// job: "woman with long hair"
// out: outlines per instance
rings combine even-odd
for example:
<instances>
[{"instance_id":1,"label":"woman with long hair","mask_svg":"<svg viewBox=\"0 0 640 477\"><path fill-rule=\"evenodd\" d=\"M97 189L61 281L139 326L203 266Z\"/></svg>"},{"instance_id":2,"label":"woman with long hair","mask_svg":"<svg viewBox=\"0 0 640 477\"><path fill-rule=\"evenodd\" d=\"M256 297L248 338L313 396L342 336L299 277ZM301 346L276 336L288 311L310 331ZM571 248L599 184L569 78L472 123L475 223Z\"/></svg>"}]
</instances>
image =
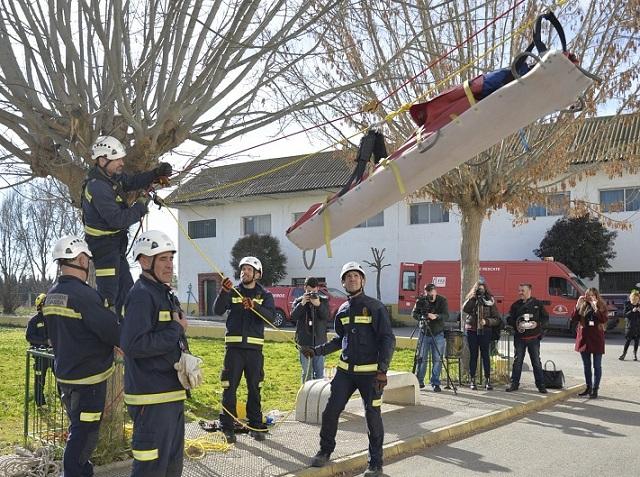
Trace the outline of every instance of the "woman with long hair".
<instances>
[{"instance_id":1,"label":"woman with long hair","mask_svg":"<svg viewBox=\"0 0 640 477\"><path fill-rule=\"evenodd\" d=\"M608 318L607 307L596 288L589 288L583 296L579 297L572 315L571 321L576 323L576 332L575 351L580 352L583 363L586 385L586 389L578 396L587 396L591 398L597 398L602 374L601 362L605 349L605 339L604 334Z\"/></svg>"},{"instance_id":2,"label":"woman with long hair","mask_svg":"<svg viewBox=\"0 0 640 477\"><path fill-rule=\"evenodd\" d=\"M467 315L465 321L465 328L470 354L469 368L471 382L470 389L477 390L476 381L476 374L479 350L481 355L485 378L485 390L492 390L490 375L490 348L492 337L492 328L500 323L500 317L493 297L484 282L477 281L467 295L462 309Z\"/></svg>"},{"instance_id":3,"label":"woman with long hair","mask_svg":"<svg viewBox=\"0 0 640 477\"><path fill-rule=\"evenodd\" d=\"M634 289L629 295L629 299L625 304L624 310L625 322L625 342L623 352L619 359L624 360L631 341L634 341L634 360L638 361L638 349L640 342L640 291Z\"/></svg>"}]
</instances>

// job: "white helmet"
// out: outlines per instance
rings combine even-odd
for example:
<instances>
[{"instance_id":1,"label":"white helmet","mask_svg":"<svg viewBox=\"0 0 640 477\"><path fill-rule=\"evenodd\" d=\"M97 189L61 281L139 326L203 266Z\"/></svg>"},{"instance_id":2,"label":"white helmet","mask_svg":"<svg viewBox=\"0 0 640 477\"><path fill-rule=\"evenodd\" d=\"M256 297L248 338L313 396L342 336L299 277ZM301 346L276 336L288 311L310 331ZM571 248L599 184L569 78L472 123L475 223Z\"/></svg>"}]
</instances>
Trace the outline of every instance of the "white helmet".
<instances>
[{"instance_id":1,"label":"white helmet","mask_svg":"<svg viewBox=\"0 0 640 477\"><path fill-rule=\"evenodd\" d=\"M344 276L347 272L352 271L356 271L361 273L363 279L366 278L366 274L363 268L358 262L352 261L344 264L342 268L340 276L342 281L344 278Z\"/></svg>"},{"instance_id":2,"label":"white helmet","mask_svg":"<svg viewBox=\"0 0 640 477\"><path fill-rule=\"evenodd\" d=\"M126 156L126 152L122 143L117 139L111 136L100 136L93 145L91 151L93 160L96 160L100 157L105 156L107 160L116 160Z\"/></svg>"},{"instance_id":3,"label":"white helmet","mask_svg":"<svg viewBox=\"0 0 640 477\"><path fill-rule=\"evenodd\" d=\"M262 270L263 271L261 262L258 258L251 256L247 256L243 258L240 260L238 268L241 269L242 266L246 264L251 266L262 274Z\"/></svg>"},{"instance_id":4,"label":"white helmet","mask_svg":"<svg viewBox=\"0 0 640 477\"><path fill-rule=\"evenodd\" d=\"M92 258L92 254L88 247L87 243L82 238L75 236L66 236L59 239L54 245L52 253L53 260L69 259L74 259L82 253L84 253Z\"/></svg>"},{"instance_id":5,"label":"white helmet","mask_svg":"<svg viewBox=\"0 0 640 477\"><path fill-rule=\"evenodd\" d=\"M155 230L150 230L141 234L135 241L132 248L134 260L137 260L141 254L150 257L166 252L177 252L176 248L171 239L163 232Z\"/></svg>"}]
</instances>

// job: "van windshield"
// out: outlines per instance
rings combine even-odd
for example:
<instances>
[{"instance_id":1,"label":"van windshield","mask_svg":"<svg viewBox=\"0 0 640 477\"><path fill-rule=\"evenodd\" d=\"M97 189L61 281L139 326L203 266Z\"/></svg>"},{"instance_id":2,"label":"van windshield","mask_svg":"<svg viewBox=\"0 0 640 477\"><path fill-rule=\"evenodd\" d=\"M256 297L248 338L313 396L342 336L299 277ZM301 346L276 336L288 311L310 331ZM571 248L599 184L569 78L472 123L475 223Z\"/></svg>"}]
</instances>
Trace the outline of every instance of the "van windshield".
<instances>
[{"instance_id":1,"label":"van windshield","mask_svg":"<svg viewBox=\"0 0 640 477\"><path fill-rule=\"evenodd\" d=\"M578 292L573 285L573 284L563 277L549 277L549 295L554 296L563 296L571 298L578 298Z\"/></svg>"},{"instance_id":2,"label":"van windshield","mask_svg":"<svg viewBox=\"0 0 640 477\"><path fill-rule=\"evenodd\" d=\"M586 291L588 287L587 286L580 278L574 275L571 275L572 280L577 284L580 289L579 292L582 295Z\"/></svg>"}]
</instances>

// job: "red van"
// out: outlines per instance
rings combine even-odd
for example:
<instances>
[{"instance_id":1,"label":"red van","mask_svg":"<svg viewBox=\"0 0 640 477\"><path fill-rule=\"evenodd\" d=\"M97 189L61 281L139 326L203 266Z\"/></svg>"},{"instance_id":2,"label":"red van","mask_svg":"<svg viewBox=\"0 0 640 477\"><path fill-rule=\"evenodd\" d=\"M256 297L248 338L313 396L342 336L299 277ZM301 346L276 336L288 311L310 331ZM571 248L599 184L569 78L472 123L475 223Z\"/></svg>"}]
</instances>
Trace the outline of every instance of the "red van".
<instances>
[{"instance_id":1,"label":"red van","mask_svg":"<svg viewBox=\"0 0 640 477\"><path fill-rule=\"evenodd\" d=\"M288 323L294 326L296 324L291 320L292 303L305 292L303 287L285 286L275 286L266 288L273 294L276 311L276 315L273 322L274 326L281 327ZM329 313L330 321L329 326L333 325L332 321L338 309L348 298L346 294L338 289L325 287L321 286L319 289L321 294L329 298Z\"/></svg>"},{"instance_id":2,"label":"red van","mask_svg":"<svg viewBox=\"0 0 640 477\"><path fill-rule=\"evenodd\" d=\"M480 274L495 297L499 312L503 315L507 314L512 303L518 299L518 284L527 282L533 286L532 295L543 302L550 316L549 327L564 330L570 329L570 317L578 297L584 294L587 287L577 276L561 263L550 260L541 261L480 261ZM425 285L432 283L436 285L439 293L447 298L451 320L456 320L460 309L461 298L460 293L460 261L425 261L421 263L400 263L398 313L410 314L417 298L422 292ZM610 310L610 318L615 318Z\"/></svg>"}]
</instances>

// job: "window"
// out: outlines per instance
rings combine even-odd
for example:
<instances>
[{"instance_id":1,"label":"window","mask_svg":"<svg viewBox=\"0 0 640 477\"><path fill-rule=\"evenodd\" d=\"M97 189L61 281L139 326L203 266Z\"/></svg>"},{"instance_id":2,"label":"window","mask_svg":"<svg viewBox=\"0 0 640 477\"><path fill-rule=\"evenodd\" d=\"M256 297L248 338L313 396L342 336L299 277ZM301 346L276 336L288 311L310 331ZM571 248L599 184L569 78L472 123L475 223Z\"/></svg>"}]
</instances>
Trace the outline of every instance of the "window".
<instances>
[{"instance_id":1,"label":"window","mask_svg":"<svg viewBox=\"0 0 640 477\"><path fill-rule=\"evenodd\" d=\"M381 212L368 219L364 222L358 225L357 228L372 227L384 226L384 211Z\"/></svg>"},{"instance_id":2,"label":"window","mask_svg":"<svg viewBox=\"0 0 640 477\"><path fill-rule=\"evenodd\" d=\"M409 291L416 291L416 271L404 271L402 277L402 289Z\"/></svg>"},{"instance_id":3,"label":"window","mask_svg":"<svg viewBox=\"0 0 640 477\"><path fill-rule=\"evenodd\" d=\"M195 239L203 238L216 237L216 219L207 219L209 220L189 221L188 224L188 233L190 238Z\"/></svg>"},{"instance_id":4,"label":"window","mask_svg":"<svg viewBox=\"0 0 640 477\"><path fill-rule=\"evenodd\" d=\"M640 271L627 271L623 272L607 272L599 273L599 289L601 293L605 293L628 294L632 288L636 288L636 284L640 282Z\"/></svg>"},{"instance_id":5,"label":"window","mask_svg":"<svg viewBox=\"0 0 640 477\"><path fill-rule=\"evenodd\" d=\"M410 224L423 224L436 223L449 222L449 212L444 207L443 203L426 202L422 203L410 204Z\"/></svg>"},{"instance_id":6,"label":"window","mask_svg":"<svg viewBox=\"0 0 640 477\"><path fill-rule=\"evenodd\" d=\"M262 235L271 234L271 217L268 213L267 215L263 215L244 217L242 218L243 230L243 235L257 234Z\"/></svg>"},{"instance_id":7,"label":"window","mask_svg":"<svg viewBox=\"0 0 640 477\"><path fill-rule=\"evenodd\" d=\"M545 204L534 204L529 207L527 211L527 217L538 217L551 216L564 215L564 212L568 205L570 198L569 192L562 192L560 193L546 194Z\"/></svg>"},{"instance_id":8,"label":"window","mask_svg":"<svg viewBox=\"0 0 640 477\"><path fill-rule=\"evenodd\" d=\"M554 296L564 296L572 298L578 298L578 292L574 287L569 281L562 277L549 277L549 295Z\"/></svg>"},{"instance_id":9,"label":"window","mask_svg":"<svg viewBox=\"0 0 640 477\"><path fill-rule=\"evenodd\" d=\"M335 288L327 288L328 292L334 297L347 300L349 296L342 291Z\"/></svg>"},{"instance_id":10,"label":"window","mask_svg":"<svg viewBox=\"0 0 640 477\"><path fill-rule=\"evenodd\" d=\"M305 282L306 278L302 278L298 277L299 278L292 278L291 282L292 286L297 287L303 287ZM321 285L326 283L326 281L325 277L316 277L318 281L319 284Z\"/></svg>"},{"instance_id":11,"label":"window","mask_svg":"<svg viewBox=\"0 0 640 477\"><path fill-rule=\"evenodd\" d=\"M619 212L640 210L640 187L633 187L631 188L604 190L600 190L600 203L604 212Z\"/></svg>"}]
</instances>

